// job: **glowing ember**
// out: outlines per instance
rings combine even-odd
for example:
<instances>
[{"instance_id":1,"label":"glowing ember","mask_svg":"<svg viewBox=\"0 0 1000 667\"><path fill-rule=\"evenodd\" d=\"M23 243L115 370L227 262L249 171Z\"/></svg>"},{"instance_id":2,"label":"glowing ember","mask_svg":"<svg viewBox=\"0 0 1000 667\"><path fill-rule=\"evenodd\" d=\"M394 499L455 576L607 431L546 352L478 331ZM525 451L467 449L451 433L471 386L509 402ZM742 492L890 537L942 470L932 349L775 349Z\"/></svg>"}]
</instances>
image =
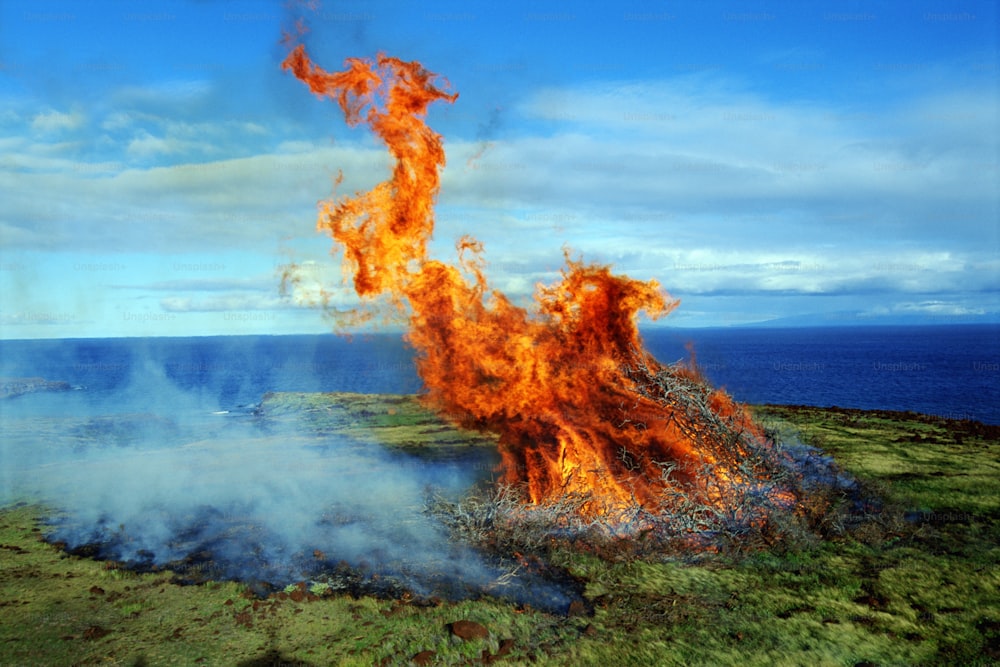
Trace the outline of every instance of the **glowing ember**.
<instances>
[{"instance_id":1,"label":"glowing ember","mask_svg":"<svg viewBox=\"0 0 1000 667\"><path fill-rule=\"evenodd\" d=\"M457 266L427 258L426 247L434 222L433 206L445 157L441 137L422 122L428 106L437 99L452 102L458 97L437 87L436 77L417 64L380 55L373 61L350 58L344 71L330 74L313 64L300 44L283 63L316 94L337 100L349 124L366 123L383 141L396 161L391 179L366 192L321 203L318 227L333 236L358 295L369 301L384 294L411 318L407 339L417 352L417 367L428 391L426 399L437 409L464 425L500 433L504 482L526 486L531 502L541 504L567 497L585 497L578 512L612 516L638 506L653 512L697 505L723 512L747 505L739 501L753 494L770 494L776 502L786 500L772 483L778 469L770 444L742 406L707 385L694 367L664 367L643 350L636 320L640 312L657 319L677 307L656 281L643 282L612 274L609 268L568 259L560 283L537 287L535 310L527 312L487 285L480 242L467 236L459 240ZM754 521L754 517L733 516L733 520Z\"/></svg>"}]
</instances>

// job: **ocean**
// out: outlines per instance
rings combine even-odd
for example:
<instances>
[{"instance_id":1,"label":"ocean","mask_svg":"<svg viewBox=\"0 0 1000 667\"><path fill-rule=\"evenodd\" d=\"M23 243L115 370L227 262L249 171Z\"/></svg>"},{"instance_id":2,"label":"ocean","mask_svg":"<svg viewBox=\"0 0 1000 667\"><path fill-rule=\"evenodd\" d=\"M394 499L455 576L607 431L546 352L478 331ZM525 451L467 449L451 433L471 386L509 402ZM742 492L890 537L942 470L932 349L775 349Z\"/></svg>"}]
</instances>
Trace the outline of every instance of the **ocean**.
<instances>
[{"instance_id":1,"label":"ocean","mask_svg":"<svg viewBox=\"0 0 1000 667\"><path fill-rule=\"evenodd\" d=\"M170 411L177 407L169 398L182 396L185 409L223 413L245 410L269 391L340 391L412 394L422 389L409 350L398 335L383 334L346 337L319 335L0 341L0 377L41 377L74 385L76 392L27 394L0 403L0 419L5 412L79 414L95 411ZM742 402L828 406L920 412L944 417L1000 424L1000 328L996 325L957 325L953 326L687 329L660 328L643 331L647 349L664 363L690 358L689 345L707 378Z\"/></svg>"},{"instance_id":2,"label":"ocean","mask_svg":"<svg viewBox=\"0 0 1000 667\"><path fill-rule=\"evenodd\" d=\"M1000 424L1000 325L938 326L708 329L682 331L660 330L646 334L647 346L662 362L684 358L684 342L691 342L699 365L714 384L726 388L738 401L754 404L789 404L918 412L953 419L971 419L993 424Z\"/></svg>"}]
</instances>

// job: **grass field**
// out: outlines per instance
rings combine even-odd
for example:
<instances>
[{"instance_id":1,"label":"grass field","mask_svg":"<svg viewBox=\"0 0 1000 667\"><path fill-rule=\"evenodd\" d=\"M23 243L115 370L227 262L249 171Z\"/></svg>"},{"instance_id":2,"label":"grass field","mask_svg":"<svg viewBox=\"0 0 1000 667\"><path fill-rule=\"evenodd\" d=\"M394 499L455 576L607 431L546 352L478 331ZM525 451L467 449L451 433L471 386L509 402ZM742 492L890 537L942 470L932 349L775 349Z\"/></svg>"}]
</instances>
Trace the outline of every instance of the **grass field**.
<instances>
[{"instance_id":1,"label":"grass field","mask_svg":"<svg viewBox=\"0 0 1000 667\"><path fill-rule=\"evenodd\" d=\"M301 584L261 600L233 581L184 586L173 583L171 572L136 574L107 563L68 555L42 539L47 508L29 500L0 509L0 665L348 665L469 664L634 665L710 664L771 665L989 665L1000 660L1000 428L909 414L761 405L754 412L771 432L818 446L885 498L885 517L838 539L802 543L744 556L688 562L652 559L612 562L570 550L556 551L551 558L584 584L584 602L556 615L489 599L458 601L354 598ZM425 411L413 397L336 394L276 394L266 398L258 417L266 422L297 421L318 432L342 430L381 446L438 456L450 448L493 447L492 438L458 431Z\"/></svg>"}]
</instances>

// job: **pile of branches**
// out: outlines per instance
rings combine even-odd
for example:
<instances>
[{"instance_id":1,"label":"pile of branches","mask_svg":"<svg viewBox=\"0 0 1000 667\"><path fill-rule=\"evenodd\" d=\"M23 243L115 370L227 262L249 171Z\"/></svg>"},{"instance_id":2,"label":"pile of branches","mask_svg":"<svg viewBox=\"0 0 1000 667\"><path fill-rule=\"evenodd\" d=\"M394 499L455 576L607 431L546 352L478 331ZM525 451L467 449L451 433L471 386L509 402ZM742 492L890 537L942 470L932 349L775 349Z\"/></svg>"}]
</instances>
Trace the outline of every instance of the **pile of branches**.
<instances>
[{"instance_id":1,"label":"pile of branches","mask_svg":"<svg viewBox=\"0 0 1000 667\"><path fill-rule=\"evenodd\" d=\"M714 390L691 365L658 366L636 353L634 364L624 370L640 394L665 406L663 414L709 454L714 463L689 464L688 470L676 462L654 462L661 474L662 500L653 507L638 502L594 512L601 500L586 493L568 493L542 504L531 504L524 489L506 485L478 487L457 502L436 495L428 500L427 511L441 520L457 540L495 554L531 554L546 559L555 549L568 548L593 553L612 561L646 557L678 557L691 560L718 553L738 555L766 549L782 551L841 534L870 519L877 512L855 480L838 469L832 459L795 441L783 444L759 428L748 429L746 419L718 414L710 405ZM723 490L710 466L723 465L744 480ZM632 454L622 449L623 463Z\"/></svg>"},{"instance_id":2,"label":"pile of branches","mask_svg":"<svg viewBox=\"0 0 1000 667\"><path fill-rule=\"evenodd\" d=\"M704 378L692 361L690 365L680 363L664 367L640 352L633 350L633 362L622 369L637 394L663 407L659 417L685 436L702 458L700 462L682 464L675 461L653 461L654 467L660 474L659 484L663 491L657 514L669 516L675 533L699 533L721 531L736 534L746 533L753 525L759 526L777 511L799 500L801 493L797 477L775 442L750 420L744 409L725 396L726 402L736 407L729 415L719 409L717 399L722 392L715 390ZM722 489L719 472L724 472L731 482Z\"/></svg>"}]
</instances>

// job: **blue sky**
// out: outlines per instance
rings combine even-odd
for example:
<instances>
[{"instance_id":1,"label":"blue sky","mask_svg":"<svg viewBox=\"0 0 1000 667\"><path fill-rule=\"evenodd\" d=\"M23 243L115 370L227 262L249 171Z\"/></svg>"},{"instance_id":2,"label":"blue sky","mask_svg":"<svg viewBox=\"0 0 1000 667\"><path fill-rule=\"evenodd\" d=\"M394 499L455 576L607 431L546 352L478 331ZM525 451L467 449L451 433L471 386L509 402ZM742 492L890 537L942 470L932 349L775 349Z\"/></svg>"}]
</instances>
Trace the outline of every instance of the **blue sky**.
<instances>
[{"instance_id":1,"label":"blue sky","mask_svg":"<svg viewBox=\"0 0 1000 667\"><path fill-rule=\"evenodd\" d=\"M468 232L485 243L489 277L496 287L527 303L536 284L557 280L564 249L642 280L656 278L682 305L663 322L677 326L730 326L785 318L846 323L996 320L1000 311L1000 69L995 2L817 2L324 2L314 11L290 8L283 2L73 2L4 0L0 16L0 338L27 338L323 332L331 327L319 312L306 306L322 287L346 308L355 302L329 253L330 241L315 232L316 202L330 195L337 170L344 172L343 194L371 186L388 175L387 152L362 130L346 128L335 105L317 99L279 66L286 52L279 40L297 15L306 18L309 54L327 69L339 69L345 58L383 52L437 71L461 95L455 104L432 107L428 122L445 137L447 157L432 253L443 260L454 258L454 240ZM280 272L291 261L300 266L301 284L293 294L279 294Z\"/></svg>"}]
</instances>

